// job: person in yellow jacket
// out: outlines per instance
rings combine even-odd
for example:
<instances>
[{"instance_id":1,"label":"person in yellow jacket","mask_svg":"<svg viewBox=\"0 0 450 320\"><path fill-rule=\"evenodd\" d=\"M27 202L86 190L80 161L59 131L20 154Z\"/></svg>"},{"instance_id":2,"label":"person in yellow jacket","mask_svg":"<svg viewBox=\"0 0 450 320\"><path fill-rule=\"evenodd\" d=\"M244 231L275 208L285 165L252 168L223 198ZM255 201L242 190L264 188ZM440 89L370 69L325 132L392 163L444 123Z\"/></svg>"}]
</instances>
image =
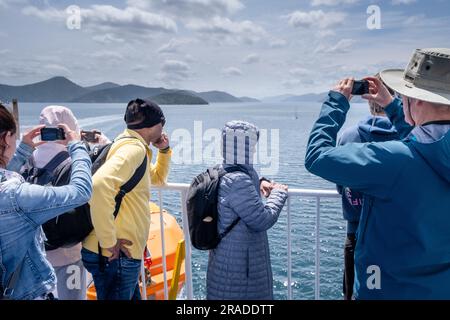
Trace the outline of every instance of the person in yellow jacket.
<instances>
[{"instance_id":1,"label":"person in yellow jacket","mask_svg":"<svg viewBox=\"0 0 450 320\"><path fill-rule=\"evenodd\" d=\"M150 222L150 185L161 185L166 183L172 151L169 146L169 140L163 129L165 118L161 108L156 104L150 101L135 99L128 104L125 116L127 128L122 134L117 137L108 154L106 161L98 170L93 178L93 195L90 202L91 210L91 215L94 231L83 241L82 257L85 268L93 275L98 300L123 300L140 299L138 280L142 258L149 232ZM123 199L116 218L114 218L116 203L115 198L121 188L134 174L141 165L145 158L147 162L146 174L131 192L127 193ZM155 164L151 164L152 156L151 144L159 150ZM98 254L101 247L101 256Z\"/></svg>"}]
</instances>

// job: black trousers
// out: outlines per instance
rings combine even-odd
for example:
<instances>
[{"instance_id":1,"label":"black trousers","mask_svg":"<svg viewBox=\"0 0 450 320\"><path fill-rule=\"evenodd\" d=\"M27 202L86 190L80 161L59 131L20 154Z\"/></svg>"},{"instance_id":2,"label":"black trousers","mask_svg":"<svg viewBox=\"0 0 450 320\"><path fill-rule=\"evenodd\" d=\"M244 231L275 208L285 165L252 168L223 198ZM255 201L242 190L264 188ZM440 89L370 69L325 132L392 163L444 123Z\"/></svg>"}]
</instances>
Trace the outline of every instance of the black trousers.
<instances>
[{"instance_id":1,"label":"black trousers","mask_svg":"<svg viewBox=\"0 0 450 320\"><path fill-rule=\"evenodd\" d=\"M354 277L354 255L356 243L356 238L355 234L348 234L345 242L344 253L344 265L343 288L344 300L352 300L353 293Z\"/></svg>"}]
</instances>

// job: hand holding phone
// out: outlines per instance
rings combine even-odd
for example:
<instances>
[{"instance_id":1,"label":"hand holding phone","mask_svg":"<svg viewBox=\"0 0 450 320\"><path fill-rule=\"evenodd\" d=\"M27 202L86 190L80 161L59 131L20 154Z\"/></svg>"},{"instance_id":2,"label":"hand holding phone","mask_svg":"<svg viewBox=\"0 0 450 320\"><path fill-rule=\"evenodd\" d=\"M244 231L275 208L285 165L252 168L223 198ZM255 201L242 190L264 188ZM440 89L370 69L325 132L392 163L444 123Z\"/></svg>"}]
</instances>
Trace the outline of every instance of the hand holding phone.
<instances>
[{"instance_id":1,"label":"hand holding phone","mask_svg":"<svg viewBox=\"0 0 450 320\"><path fill-rule=\"evenodd\" d=\"M41 129L45 127L45 125L39 125L25 132L22 137L22 142L34 149L35 148L39 147L41 145L46 143L46 141L42 141L42 138L39 142L39 139L34 139L41 135Z\"/></svg>"},{"instance_id":2,"label":"hand holding phone","mask_svg":"<svg viewBox=\"0 0 450 320\"><path fill-rule=\"evenodd\" d=\"M98 143L99 139L99 137L101 134L101 132L96 130L90 131L81 130L81 136L82 140L87 142L90 143Z\"/></svg>"},{"instance_id":3,"label":"hand holding phone","mask_svg":"<svg viewBox=\"0 0 450 320\"><path fill-rule=\"evenodd\" d=\"M370 77L366 78L369 83L369 93L362 96L362 98L374 102L383 108L391 104L394 98L385 85L379 78L375 77Z\"/></svg>"},{"instance_id":4,"label":"hand holding phone","mask_svg":"<svg viewBox=\"0 0 450 320\"><path fill-rule=\"evenodd\" d=\"M59 124L58 127L63 129L63 130L65 133L65 140L64 140L60 142L58 140L58 143L63 143L61 144L67 145L71 142L75 142L80 141L80 133L74 130L72 130L65 124Z\"/></svg>"},{"instance_id":5,"label":"hand holding phone","mask_svg":"<svg viewBox=\"0 0 450 320\"><path fill-rule=\"evenodd\" d=\"M336 92L340 93L349 101L351 100L352 96L352 94L351 94L354 81L354 79L352 78L346 78L339 81L339 82L332 90Z\"/></svg>"}]
</instances>

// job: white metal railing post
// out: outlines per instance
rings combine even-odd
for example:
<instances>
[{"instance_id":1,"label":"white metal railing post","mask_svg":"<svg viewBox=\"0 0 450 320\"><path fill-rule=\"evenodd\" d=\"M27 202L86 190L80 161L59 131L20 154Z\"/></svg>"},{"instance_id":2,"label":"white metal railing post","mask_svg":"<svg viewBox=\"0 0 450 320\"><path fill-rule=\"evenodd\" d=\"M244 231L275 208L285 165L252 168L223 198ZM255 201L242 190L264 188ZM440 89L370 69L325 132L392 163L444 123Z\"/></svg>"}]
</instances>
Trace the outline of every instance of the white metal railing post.
<instances>
[{"instance_id":1,"label":"white metal railing post","mask_svg":"<svg viewBox=\"0 0 450 320\"><path fill-rule=\"evenodd\" d=\"M165 230L164 232L165 227L163 215L162 191L160 190L158 191L159 195L160 215L160 224L161 236L162 242L161 240L162 250L162 261L163 267L164 289L164 299L168 301L168 295L167 274L167 269L165 241Z\"/></svg>"},{"instance_id":2,"label":"white metal railing post","mask_svg":"<svg viewBox=\"0 0 450 320\"><path fill-rule=\"evenodd\" d=\"M290 211L291 205L290 201L291 197L289 194L287 201L287 257L288 261L286 262L288 263L287 270L288 291L287 296L288 296L288 300L292 300L292 285L291 287L292 281L292 259L291 252L292 254L291 245L291 213Z\"/></svg>"},{"instance_id":3,"label":"white metal railing post","mask_svg":"<svg viewBox=\"0 0 450 320\"><path fill-rule=\"evenodd\" d=\"M315 300L320 300L320 203L321 197L317 196L316 199L317 203L316 208L316 217L315 242L316 246L315 267Z\"/></svg>"},{"instance_id":4,"label":"white metal railing post","mask_svg":"<svg viewBox=\"0 0 450 320\"><path fill-rule=\"evenodd\" d=\"M185 240L185 247L186 251L185 260L186 285L187 297L188 300L193 300L193 290L192 267L192 250L189 233L189 227L187 213L187 203L186 205L187 197L187 189L181 191L181 197L182 217L183 229Z\"/></svg>"}]
</instances>

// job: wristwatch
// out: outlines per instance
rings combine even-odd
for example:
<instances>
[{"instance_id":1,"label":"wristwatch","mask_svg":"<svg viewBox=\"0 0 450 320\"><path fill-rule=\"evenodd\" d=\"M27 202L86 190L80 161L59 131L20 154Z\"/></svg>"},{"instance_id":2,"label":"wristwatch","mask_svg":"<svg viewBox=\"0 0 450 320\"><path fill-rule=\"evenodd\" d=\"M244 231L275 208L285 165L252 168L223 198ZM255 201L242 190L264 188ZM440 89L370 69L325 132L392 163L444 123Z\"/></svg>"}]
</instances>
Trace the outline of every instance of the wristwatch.
<instances>
[{"instance_id":1,"label":"wristwatch","mask_svg":"<svg viewBox=\"0 0 450 320\"><path fill-rule=\"evenodd\" d=\"M163 153L167 153L170 149L170 146L167 147L163 149L159 149L159 152Z\"/></svg>"}]
</instances>

